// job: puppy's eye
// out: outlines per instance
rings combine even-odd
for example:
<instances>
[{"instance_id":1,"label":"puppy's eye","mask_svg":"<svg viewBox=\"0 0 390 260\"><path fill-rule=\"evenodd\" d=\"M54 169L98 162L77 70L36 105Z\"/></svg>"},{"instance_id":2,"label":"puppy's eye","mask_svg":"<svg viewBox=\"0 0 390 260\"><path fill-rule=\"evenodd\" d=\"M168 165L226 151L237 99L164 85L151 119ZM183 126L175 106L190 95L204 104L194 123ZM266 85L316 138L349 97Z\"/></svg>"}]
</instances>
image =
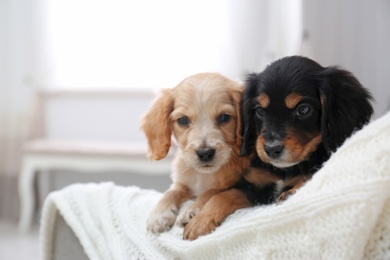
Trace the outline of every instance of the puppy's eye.
<instances>
[{"instance_id":1,"label":"puppy's eye","mask_svg":"<svg viewBox=\"0 0 390 260\"><path fill-rule=\"evenodd\" d=\"M313 110L313 109L310 105L306 104L302 104L297 107L296 112L297 116L303 119L307 118L312 114Z\"/></svg>"},{"instance_id":2,"label":"puppy's eye","mask_svg":"<svg viewBox=\"0 0 390 260\"><path fill-rule=\"evenodd\" d=\"M224 123L228 122L231 118L231 116L227 114L222 114L218 116L217 121L219 123Z\"/></svg>"},{"instance_id":3,"label":"puppy's eye","mask_svg":"<svg viewBox=\"0 0 390 260\"><path fill-rule=\"evenodd\" d=\"M259 117L263 117L265 114L265 110L261 107L256 107L256 113Z\"/></svg>"},{"instance_id":4,"label":"puppy's eye","mask_svg":"<svg viewBox=\"0 0 390 260\"><path fill-rule=\"evenodd\" d=\"M188 126L190 123L189 118L185 116L184 116L182 117L181 117L177 119L177 123L181 126Z\"/></svg>"}]
</instances>

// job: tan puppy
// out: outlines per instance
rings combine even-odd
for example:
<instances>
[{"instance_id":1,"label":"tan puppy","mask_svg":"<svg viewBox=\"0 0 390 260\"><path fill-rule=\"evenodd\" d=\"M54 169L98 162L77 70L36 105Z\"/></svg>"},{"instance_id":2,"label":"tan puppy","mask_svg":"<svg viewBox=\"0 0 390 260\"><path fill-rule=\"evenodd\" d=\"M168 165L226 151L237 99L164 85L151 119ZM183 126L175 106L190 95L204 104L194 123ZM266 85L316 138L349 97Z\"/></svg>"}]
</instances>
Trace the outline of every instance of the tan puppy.
<instances>
[{"instance_id":1,"label":"tan puppy","mask_svg":"<svg viewBox=\"0 0 390 260\"><path fill-rule=\"evenodd\" d=\"M239 157L241 141L240 101L242 90L241 84L216 73L201 73L189 77L183 80L179 85L172 89L164 89L142 120L141 128L145 133L148 140L149 156L150 160L160 160L166 156L171 146L171 136L173 135L178 147L173 166L172 185L164 194L147 221L147 230L153 233L159 233L170 229L176 220L179 225L185 226L195 215L199 213L212 196L228 189L238 181L248 163L244 158ZM181 206L184 202L196 198L195 202L177 217Z\"/></svg>"}]
</instances>

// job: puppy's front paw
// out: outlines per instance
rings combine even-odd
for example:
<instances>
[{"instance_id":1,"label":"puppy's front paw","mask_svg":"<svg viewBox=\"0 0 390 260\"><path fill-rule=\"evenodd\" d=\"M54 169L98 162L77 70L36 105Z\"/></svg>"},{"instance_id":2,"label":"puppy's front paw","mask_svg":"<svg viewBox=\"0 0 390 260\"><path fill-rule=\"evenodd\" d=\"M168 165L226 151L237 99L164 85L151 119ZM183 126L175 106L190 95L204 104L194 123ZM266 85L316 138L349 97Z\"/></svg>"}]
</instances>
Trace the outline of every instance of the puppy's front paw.
<instances>
[{"instance_id":1,"label":"puppy's front paw","mask_svg":"<svg viewBox=\"0 0 390 260\"><path fill-rule=\"evenodd\" d=\"M178 213L178 209L167 209L162 211L156 212L152 212L147 221L147 230L152 233L157 234L162 232L167 231L172 227L175 222Z\"/></svg>"},{"instance_id":2,"label":"puppy's front paw","mask_svg":"<svg viewBox=\"0 0 390 260\"><path fill-rule=\"evenodd\" d=\"M276 200L276 203L279 204L284 201L288 199L288 197L289 197L297 192L297 189L293 189L295 188L285 191L282 193L280 195Z\"/></svg>"},{"instance_id":3,"label":"puppy's front paw","mask_svg":"<svg viewBox=\"0 0 390 260\"><path fill-rule=\"evenodd\" d=\"M213 219L201 214L199 214L191 219L188 223L184 228L183 239L188 240L194 240L198 238L200 236L209 234L213 232L220 224L221 223L219 223Z\"/></svg>"},{"instance_id":4,"label":"puppy's front paw","mask_svg":"<svg viewBox=\"0 0 390 260\"><path fill-rule=\"evenodd\" d=\"M184 227L189 221L199 213L200 209L201 208L189 206L184 212L180 213L180 214L177 219L177 225Z\"/></svg>"}]
</instances>

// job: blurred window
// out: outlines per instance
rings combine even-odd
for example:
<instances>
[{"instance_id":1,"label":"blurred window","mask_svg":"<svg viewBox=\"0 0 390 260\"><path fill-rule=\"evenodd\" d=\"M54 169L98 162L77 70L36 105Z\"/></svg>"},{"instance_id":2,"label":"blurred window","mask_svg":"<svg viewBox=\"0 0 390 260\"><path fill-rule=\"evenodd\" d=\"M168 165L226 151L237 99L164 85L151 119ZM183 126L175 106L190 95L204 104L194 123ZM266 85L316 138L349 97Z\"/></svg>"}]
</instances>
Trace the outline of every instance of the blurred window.
<instances>
[{"instance_id":1,"label":"blurred window","mask_svg":"<svg viewBox=\"0 0 390 260\"><path fill-rule=\"evenodd\" d=\"M81 87L85 88L110 87L126 87L145 88L172 87L185 77L191 74L204 71L223 71L222 45L229 41L227 31L227 15L226 0L193 0L189 1L173 0L67 0L47 1L44 7L43 30L44 49L46 62L43 83L49 87Z\"/></svg>"}]
</instances>

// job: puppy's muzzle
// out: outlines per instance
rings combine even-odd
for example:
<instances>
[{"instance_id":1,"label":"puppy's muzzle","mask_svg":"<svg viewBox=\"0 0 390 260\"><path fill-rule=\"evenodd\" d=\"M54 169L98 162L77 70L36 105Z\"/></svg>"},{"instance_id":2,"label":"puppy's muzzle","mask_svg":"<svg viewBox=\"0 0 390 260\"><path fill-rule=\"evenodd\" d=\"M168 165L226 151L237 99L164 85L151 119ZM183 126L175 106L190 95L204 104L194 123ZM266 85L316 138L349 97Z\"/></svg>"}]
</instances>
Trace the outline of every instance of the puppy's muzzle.
<instances>
[{"instance_id":1,"label":"puppy's muzzle","mask_svg":"<svg viewBox=\"0 0 390 260\"><path fill-rule=\"evenodd\" d=\"M269 144L271 145L265 144L264 146L264 150L268 157L272 159L277 159L282 153L284 149L284 146L280 144Z\"/></svg>"},{"instance_id":2,"label":"puppy's muzzle","mask_svg":"<svg viewBox=\"0 0 390 260\"><path fill-rule=\"evenodd\" d=\"M196 153L200 161L205 162L211 162L209 161L213 160L215 153L216 152L215 149L200 149L202 150L197 150Z\"/></svg>"}]
</instances>

